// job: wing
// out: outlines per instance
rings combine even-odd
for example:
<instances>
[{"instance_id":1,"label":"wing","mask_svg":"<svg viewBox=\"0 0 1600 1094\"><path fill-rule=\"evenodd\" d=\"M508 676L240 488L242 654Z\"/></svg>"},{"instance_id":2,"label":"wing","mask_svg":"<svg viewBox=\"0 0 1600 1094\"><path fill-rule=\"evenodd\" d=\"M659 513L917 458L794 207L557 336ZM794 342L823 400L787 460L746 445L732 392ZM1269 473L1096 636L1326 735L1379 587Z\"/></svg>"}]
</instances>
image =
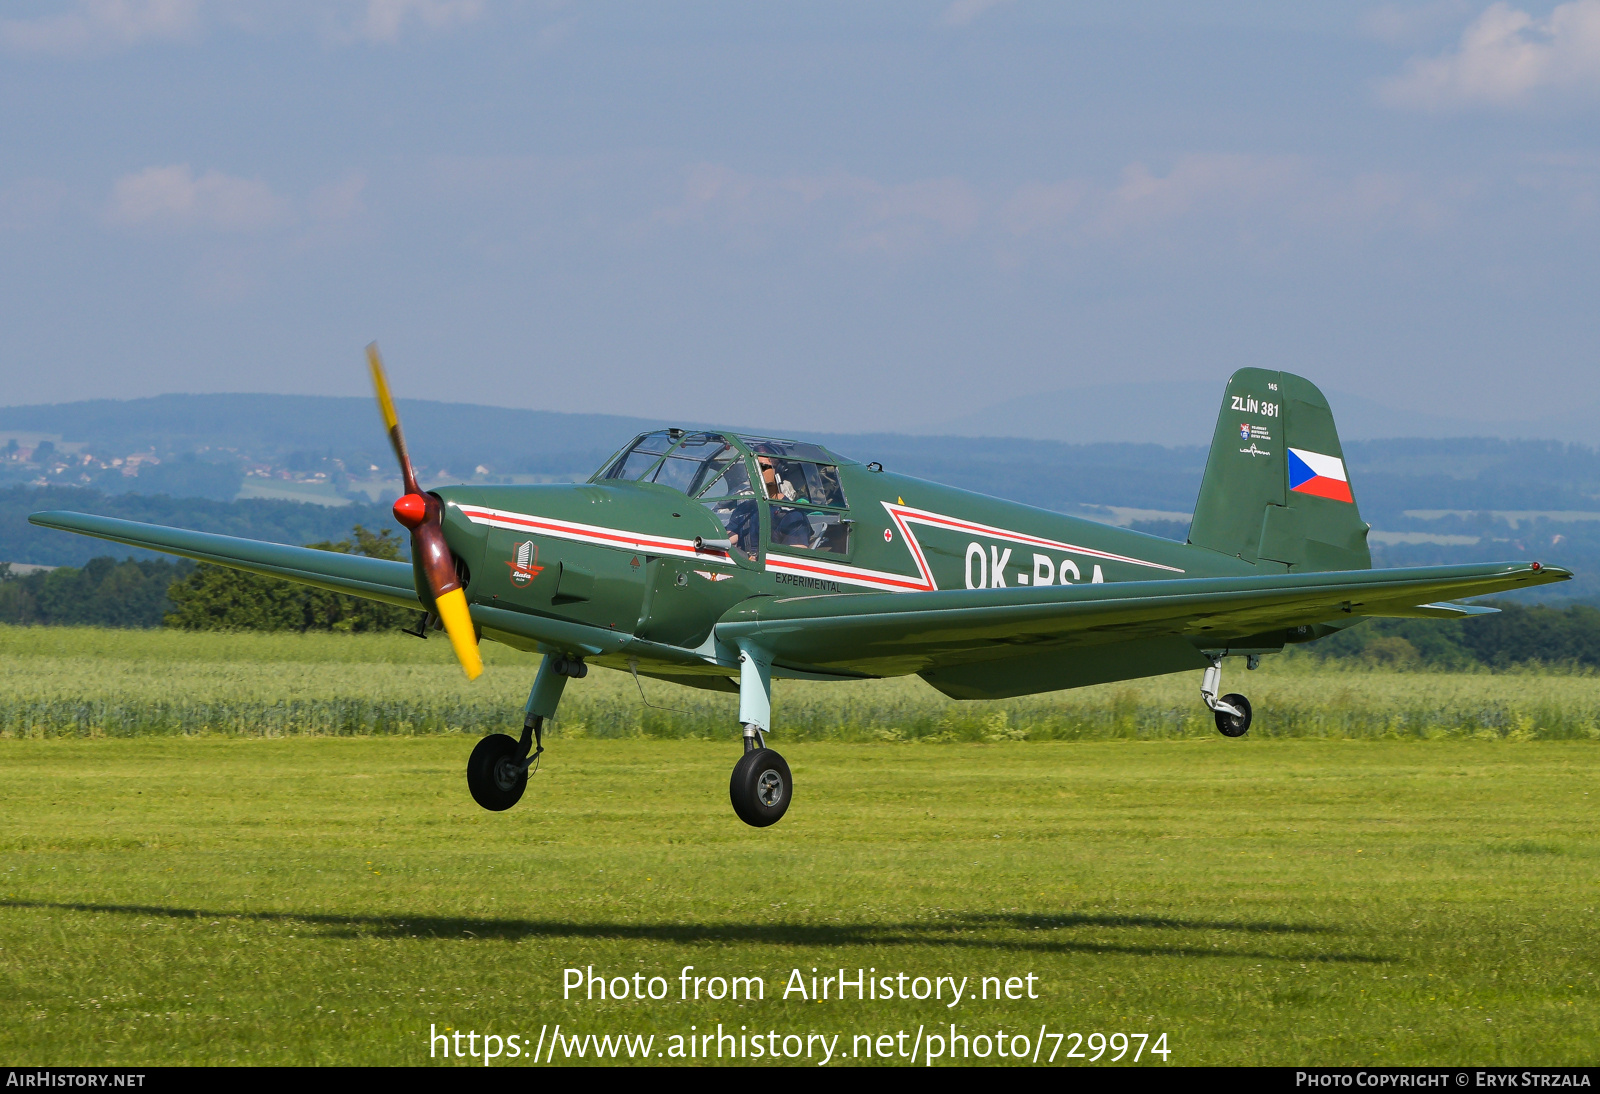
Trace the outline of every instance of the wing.
<instances>
[{"instance_id":1,"label":"wing","mask_svg":"<svg viewBox=\"0 0 1600 1094\"><path fill-rule=\"evenodd\" d=\"M735 608L716 629L719 640L755 640L780 664L822 672L923 673L976 662L1110 644L1170 643L1167 648L1218 649L1313 637L1318 624L1346 625L1353 616L1476 614L1472 610L1433 601L1501 592L1570 578L1570 571L1533 563L1505 563L994 589L958 590L912 594L853 594L756 599Z\"/></svg>"},{"instance_id":2,"label":"wing","mask_svg":"<svg viewBox=\"0 0 1600 1094\"><path fill-rule=\"evenodd\" d=\"M421 608L412 565L405 563L70 512L40 512L29 517L31 523L291 581L408 608ZM471 620L482 628L484 636L526 650L553 648L587 656L610 656L704 668L706 659L699 652L652 642L612 630L480 604L470 606Z\"/></svg>"},{"instance_id":3,"label":"wing","mask_svg":"<svg viewBox=\"0 0 1600 1094\"><path fill-rule=\"evenodd\" d=\"M43 512L30 515L29 523L86 535L287 580L409 608L422 607L415 589L413 567L408 563L173 528L113 518L68 512Z\"/></svg>"}]
</instances>

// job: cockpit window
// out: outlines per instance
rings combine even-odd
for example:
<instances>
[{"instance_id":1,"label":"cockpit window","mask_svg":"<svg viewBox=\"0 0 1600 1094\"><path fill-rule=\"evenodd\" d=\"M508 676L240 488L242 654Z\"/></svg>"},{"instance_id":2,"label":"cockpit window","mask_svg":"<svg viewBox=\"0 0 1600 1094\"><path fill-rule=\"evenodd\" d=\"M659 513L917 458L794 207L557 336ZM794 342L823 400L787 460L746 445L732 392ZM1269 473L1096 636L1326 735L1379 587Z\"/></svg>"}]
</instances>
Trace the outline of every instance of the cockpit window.
<instances>
[{"instance_id":1,"label":"cockpit window","mask_svg":"<svg viewBox=\"0 0 1600 1094\"><path fill-rule=\"evenodd\" d=\"M772 501L787 501L842 509L847 507L837 467L831 464L821 464L758 454L756 460L763 482L763 493Z\"/></svg>"},{"instance_id":2,"label":"cockpit window","mask_svg":"<svg viewBox=\"0 0 1600 1094\"><path fill-rule=\"evenodd\" d=\"M698 496L706 500L731 497L752 496L755 492L751 484L747 466L735 450L729 452L726 459L719 459L707 465L708 474L704 477L710 482Z\"/></svg>"},{"instance_id":3,"label":"cockpit window","mask_svg":"<svg viewBox=\"0 0 1600 1094\"><path fill-rule=\"evenodd\" d=\"M741 452L721 434L700 432L686 434L681 430L664 430L642 436L612 462L599 478L603 480L625 480L654 482L693 496L719 498L754 494Z\"/></svg>"},{"instance_id":4,"label":"cockpit window","mask_svg":"<svg viewBox=\"0 0 1600 1094\"><path fill-rule=\"evenodd\" d=\"M738 454L719 434L698 433L685 436L662 463L652 481L669 486L692 496L708 482L722 471L726 459L737 458Z\"/></svg>"},{"instance_id":5,"label":"cockpit window","mask_svg":"<svg viewBox=\"0 0 1600 1094\"><path fill-rule=\"evenodd\" d=\"M773 506L771 512L773 545L803 548L840 555L848 555L851 522L838 513L802 509L788 506Z\"/></svg>"},{"instance_id":6,"label":"cockpit window","mask_svg":"<svg viewBox=\"0 0 1600 1094\"><path fill-rule=\"evenodd\" d=\"M602 478L614 480L637 480L644 476L671 447L675 439L671 431L662 430L645 435L637 440L626 452L615 460Z\"/></svg>"}]
</instances>

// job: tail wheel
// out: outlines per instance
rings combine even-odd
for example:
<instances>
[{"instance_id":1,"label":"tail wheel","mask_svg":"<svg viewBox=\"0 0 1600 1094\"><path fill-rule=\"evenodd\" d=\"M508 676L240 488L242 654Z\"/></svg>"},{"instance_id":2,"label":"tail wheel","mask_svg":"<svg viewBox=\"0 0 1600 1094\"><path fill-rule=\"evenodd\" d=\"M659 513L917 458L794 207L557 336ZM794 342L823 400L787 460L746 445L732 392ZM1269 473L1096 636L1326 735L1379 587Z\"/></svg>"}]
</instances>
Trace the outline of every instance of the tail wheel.
<instances>
[{"instance_id":1,"label":"tail wheel","mask_svg":"<svg viewBox=\"0 0 1600 1094\"><path fill-rule=\"evenodd\" d=\"M519 755L520 749L516 739L504 734L493 734L482 739L474 748L467 765L467 780L472 797L483 808L493 811L504 811L517 803L525 791L527 783L527 771Z\"/></svg>"},{"instance_id":2,"label":"tail wheel","mask_svg":"<svg viewBox=\"0 0 1600 1094\"><path fill-rule=\"evenodd\" d=\"M1247 698L1241 694L1231 693L1221 697L1220 703L1233 707L1241 713L1237 715L1220 710L1213 712L1218 731L1227 737L1236 738L1245 735L1249 730L1252 720L1252 708Z\"/></svg>"},{"instance_id":3,"label":"tail wheel","mask_svg":"<svg viewBox=\"0 0 1600 1094\"><path fill-rule=\"evenodd\" d=\"M741 820L755 828L773 825L785 815L792 797L792 776L783 757L771 749L759 748L745 753L734 767L730 781L730 797L734 810Z\"/></svg>"}]
</instances>

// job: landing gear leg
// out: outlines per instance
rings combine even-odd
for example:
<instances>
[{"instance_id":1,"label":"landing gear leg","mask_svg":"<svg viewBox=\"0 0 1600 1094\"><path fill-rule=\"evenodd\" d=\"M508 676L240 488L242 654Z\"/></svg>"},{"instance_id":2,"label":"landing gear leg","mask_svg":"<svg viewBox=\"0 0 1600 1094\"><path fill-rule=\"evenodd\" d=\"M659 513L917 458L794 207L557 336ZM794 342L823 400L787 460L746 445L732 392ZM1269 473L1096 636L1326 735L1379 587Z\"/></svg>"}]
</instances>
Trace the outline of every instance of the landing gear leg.
<instances>
[{"instance_id":1,"label":"landing gear leg","mask_svg":"<svg viewBox=\"0 0 1600 1094\"><path fill-rule=\"evenodd\" d=\"M730 781L730 797L735 813L746 823L755 827L767 827L784 817L791 799L793 784L790 770L781 755L766 747L764 734L770 727L770 661L764 653L752 645L741 645L740 702L740 719L743 731L744 753L734 768Z\"/></svg>"},{"instance_id":2,"label":"landing gear leg","mask_svg":"<svg viewBox=\"0 0 1600 1094\"><path fill-rule=\"evenodd\" d=\"M1217 694L1221 685L1222 656L1212 656L1210 665L1205 671L1201 687L1202 700L1213 713L1218 731L1227 737L1240 737L1247 733L1252 721L1252 711L1249 701L1242 694L1230 693L1218 698Z\"/></svg>"},{"instance_id":3,"label":"landing gear leg","mask_svg":"<svg viewBox=\"0 0 1600 1094\"><path fill-rule=\"evenodd\" d=\"M519 740L503 733L485 736L475 747L467 763L467 780L472 797L480 806L492 811L503 811L516 804L525 791L530 772L536 769L542 750L542 732L545 721L554 715L567 680L586 675L587 668L582 661L568 661L558 656L546 655L541 664L525 708L524 726Z\"/></svg>"}]
</instances>

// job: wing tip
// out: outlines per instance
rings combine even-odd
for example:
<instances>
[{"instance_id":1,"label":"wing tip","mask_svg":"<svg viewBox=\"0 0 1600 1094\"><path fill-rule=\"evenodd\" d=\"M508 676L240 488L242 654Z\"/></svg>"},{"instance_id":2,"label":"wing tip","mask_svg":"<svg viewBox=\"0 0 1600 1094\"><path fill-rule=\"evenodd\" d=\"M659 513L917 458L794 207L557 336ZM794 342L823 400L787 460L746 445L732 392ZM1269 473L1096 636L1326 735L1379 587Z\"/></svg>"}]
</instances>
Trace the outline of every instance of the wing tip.
<instances>
[{"instance_id":1,"label":"wing tip","mask_svg":"<svg viewBox=\"0 0 1600 1094\"><path fill-rule=\"evenodd\" d=\"M1564 567L1547 565L1537 561L1518 564L1518 568L1525 569L1533 574L1549 580L1570 580L1574 575L1573 571Z\"/></svg>"},{"instance_id":2,"label":"wing tip","mask_svg":"<svg viewBox=\"0 0 1600 1094\"><path fill-rule=\"evenodd\" d=\"M68 527L67 518L80 518L88 515L70 511L53 510L36 512L29 515L28 522L36 526L63 529Z\"/></svg>"}]
</instances>

